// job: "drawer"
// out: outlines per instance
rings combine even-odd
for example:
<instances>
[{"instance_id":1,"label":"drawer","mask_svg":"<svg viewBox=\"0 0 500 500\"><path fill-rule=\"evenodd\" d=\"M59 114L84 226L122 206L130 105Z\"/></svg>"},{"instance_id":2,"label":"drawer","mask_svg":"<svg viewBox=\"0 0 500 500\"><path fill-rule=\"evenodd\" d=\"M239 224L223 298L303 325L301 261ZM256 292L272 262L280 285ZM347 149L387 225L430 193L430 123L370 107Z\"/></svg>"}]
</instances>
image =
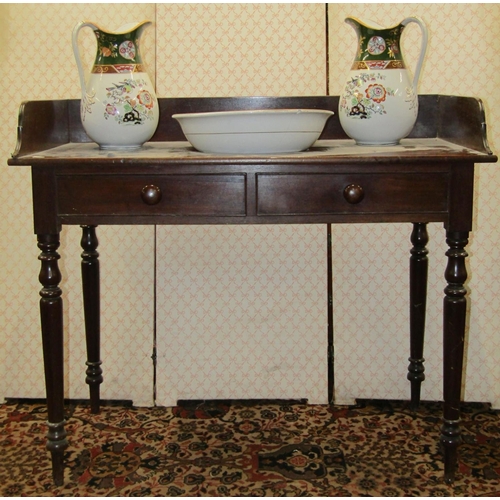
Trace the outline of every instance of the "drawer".
<instances>
[{"instance_id":1,"label":"drawer","mask_svg":"<svg viewBox=\"0 0 500 500\"><path fill-rule=\"evenodd\" d=\"M236 174L134 175L94 175L62 175L57 177L58 207L58 215L165 215L188 216L212 215L219 216L244 216L246 212L246 174Z\"/></svg>"},{"instance_id":2,"label":"drawer","mask_svg":"<svg viewBox=\"0 0 500 500\"><path fill-rule=\"evenodd\" d=\"M448 173L382 173L365 174L324 174L320 173L290 174L269 174L261 173L257 175L257 215L293 215L351 213L380 213L447 212Z\"/></svg>"}]
</instances>

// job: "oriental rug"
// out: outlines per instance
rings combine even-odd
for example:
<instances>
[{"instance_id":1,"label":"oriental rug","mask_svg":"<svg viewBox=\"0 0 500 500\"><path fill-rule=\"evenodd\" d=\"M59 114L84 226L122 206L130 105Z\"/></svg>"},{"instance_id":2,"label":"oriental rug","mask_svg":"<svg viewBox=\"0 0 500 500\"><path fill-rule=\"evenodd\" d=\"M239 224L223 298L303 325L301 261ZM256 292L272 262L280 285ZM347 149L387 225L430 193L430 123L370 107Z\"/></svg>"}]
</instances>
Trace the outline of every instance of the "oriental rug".
<instances>
[{"instance_id":1,"label":"oriental rug","mask_svg":"<svg viewBox=\"0 0 500 500\"><path fill-rule=\"evenodd\" d=\"M500 414L485 404L464 404L462 410L462 443L456 480L452 486L444 483L442 457L439 442L442 408L440 403L423 402L418 411L411 411L406 402L360 401L354 406L309 405L303 402L271 401L211 401L186 403L172 408L139 408L124 404L103 406L100 415L93 415L85 404L67 404L67 428L70 445L66 453L65 483L57 488L52 482L50 456L45 450L46 406L40 403L10 401L0 406L0 495L6 496L324 496L500 496Z\"/></svg>"}]
</instances>

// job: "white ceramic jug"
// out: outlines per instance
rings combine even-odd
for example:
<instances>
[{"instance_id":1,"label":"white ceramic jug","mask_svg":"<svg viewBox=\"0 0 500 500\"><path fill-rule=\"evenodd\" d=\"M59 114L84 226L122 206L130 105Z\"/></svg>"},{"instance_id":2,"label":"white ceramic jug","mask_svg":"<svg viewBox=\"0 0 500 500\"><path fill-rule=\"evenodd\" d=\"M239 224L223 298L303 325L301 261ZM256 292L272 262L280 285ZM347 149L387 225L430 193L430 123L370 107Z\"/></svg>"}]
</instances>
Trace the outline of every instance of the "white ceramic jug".
<instances>
[{"instance_id":1,"label":"white ceramic jug","mask_svg":"<svg viewBox=\"0 0 500 500\"><path fill-rule=\"evenodd\" d=\"M151 21L144 21L138 24L130 24L122 27L115 32L104 31L92 22L81 22L75 26L72 36L73 49L79 73L82 94L81 103L81 117L83 126L88 136L103 149L133 149L138 148L152 137L157 127L159 119L159 107L153 86L143 64L139 50L140 36L145 27L150 25ZM80 30L85 27L89 27L93 30L97 40L97 55L87 82L78 49L78 37Z\"/></svg>"},{"instance_id":2,"label":"white ceramic jug","mask_svg":"<svg viewBox=\"0 0 500 500\"><path fill-rule=\"evenodd\" d=\"M356 30L358 37L358 50L339 103L339 117L341 125L348 136L361 145L394 145L410 133L417 119L418 107L417 85L427 45L427 29L422 20L415 17L407 17L399 25L389 28L383 28L373 23L367 24L357 19L349 17L345 21ZM413 79L406 66L400 47L400 38L405 27L412 22L418 24L422 33L421 49Z\"/></svg>"}]
</instances>

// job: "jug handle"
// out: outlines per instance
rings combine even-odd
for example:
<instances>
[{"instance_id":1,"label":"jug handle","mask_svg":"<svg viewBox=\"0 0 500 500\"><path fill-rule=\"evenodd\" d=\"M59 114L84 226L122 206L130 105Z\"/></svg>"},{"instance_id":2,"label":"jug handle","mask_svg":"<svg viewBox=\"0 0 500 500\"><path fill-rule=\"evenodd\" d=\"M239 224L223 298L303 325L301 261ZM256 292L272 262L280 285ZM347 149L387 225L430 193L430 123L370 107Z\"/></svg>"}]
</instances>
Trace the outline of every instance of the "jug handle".
<instances>
[{"instance_id":1,"label":"jug handle","mask_svg":"<svg viewBox=\"0 0 500 500\"><path fill-rule=\"evenodd\" d=\"M86 87L85 74L82 63L78 46L78 36L81 29L85 27L89 27L93 29L93 30L97 30L99 28L91 22L79 22L74 28L72 34L72 46L78 70L79 74L82 96L86 96L85 95L87 91Z\"/></svg>"},{"instance_id":2,"label":"jug handle","mask_svg":"<svg viewBox=\"0 0 500 500\"><path fill-rule=\"evenodd\" d=\"M417 17L408 17L401 22L401 25L405 27L412 22L416 23L421 29L422 39L420 53L417 63L414 75L413 84L413 88L415 95L417 92L417 87L421 70L425 55L427 47L428 39L428 34L427 27L421 19Z\"/></svg>"}]
</instances>

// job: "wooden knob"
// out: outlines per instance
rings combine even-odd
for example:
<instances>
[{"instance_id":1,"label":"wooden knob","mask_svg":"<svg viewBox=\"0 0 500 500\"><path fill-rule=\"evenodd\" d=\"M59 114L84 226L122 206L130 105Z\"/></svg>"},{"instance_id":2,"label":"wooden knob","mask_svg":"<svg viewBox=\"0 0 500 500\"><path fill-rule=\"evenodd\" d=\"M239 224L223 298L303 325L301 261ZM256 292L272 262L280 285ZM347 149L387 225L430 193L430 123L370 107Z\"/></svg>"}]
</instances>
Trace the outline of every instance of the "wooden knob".
<instances>
[{"instance_id":1,"label":"wooden knob","mask_svg":"<svg viewBox=\"0 0 500 500\"><path fill-rule=\"evenodd\" d=\"M156 205L161 201L162 197L161 189L154 185L147 185L143 187L141 193L141 197L144 202L149 205Z\"/></svg>"},{"instance_id":2,"label":"wooden knob","mask_svg":"<svg viewBox=\"0 0 500 500\"><path fill-rule=\"evenodd\" d=\"M348 203L356 204L362 201L364 197L364 191L362 187L358 185L354 184L349 184L344 190L344 197Z\"/></svg>"}]
</instances>

